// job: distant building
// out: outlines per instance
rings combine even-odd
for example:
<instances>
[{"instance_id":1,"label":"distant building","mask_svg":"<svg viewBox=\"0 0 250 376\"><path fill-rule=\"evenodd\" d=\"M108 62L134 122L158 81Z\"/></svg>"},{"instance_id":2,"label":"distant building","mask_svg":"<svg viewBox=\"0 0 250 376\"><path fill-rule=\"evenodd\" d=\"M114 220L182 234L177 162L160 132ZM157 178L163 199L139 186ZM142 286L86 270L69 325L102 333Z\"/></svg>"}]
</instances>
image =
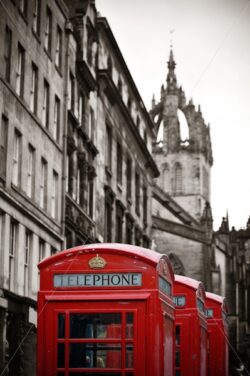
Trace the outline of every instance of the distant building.
<instances>
[{"instance_id":1,"label":"distant building","mask_svg":"<svg viewBox=\"0 0 250 376\"><path fill-rule=\"evenodd\" d=\"M230 361L230 372L236 375L239 370L244 368L243 363L249 370L250 346L250 333L249 329L250 305L250 219L245 230L237 231L233 229L229 232L228 218L224 218L219 231L213 232L213 225L212 210L210 206L210 171L213 163L209 124L205 124L200 108L196 110L191 99L187 105L184 91L177 84L173 52L171 49L169 59L166 86L162 85L160 100L158 104L153 97L151 113L158 136L153 151L154 158L160 171L160 175L153 190L153 221L152 236L154 247L160 252L169 254L175 273L186 275L203 281L207 290L227 297L229 305ZM183 121L186 133L184 138L182 134L183 128Z\"/></svg>"},{"instance_id":2,"label":"distant building","mask_svg":"<svg viewBox=\"0 0 250 376\"><path fill-rule=\"evenodd\" d=\"M152 141L155 137L154 126L132 78L106 19L98 16L97 21L99 41L98 70L99 95L98 122L98 143L100 152L98 156L97 183L99 189L96 194L99 210L96 210L96 228L99 241L117 242L141 245L149 247L151 243L151 216L152 188L154 179L160 175L152 156Z\"/></svg>"},{"instance_id":3,"label":"distant building","mask_svg":"<svg viewBox=\"0 0 250 376\"><path fill-rule=\"evenodd\" d=\"M153 99L150 114L155 123L156 130L159 135L153 150L154 156L161 174L157 181L157 185L154 190L153 209L153 236L156 245L156 249L163 253L167 252L174 261L176 270L182 271L182 273L204 282L207 289L212 291L216 273L212 274L214 270L213 259L213 222L210 204L210 171L213 161L209 127L205 123L199 106L197 111L191 99L187 105L184 91L177 84L175 69L176 64L174 60L173 52L171 49L169 59L166 86L162 85L159 104ZM184 120L186 129L186 138L182 135L181 128Z\"/></svg>"},{"instance_id":4,"label":"distant building","mask_svg":"<svg viewBox=\"0 0 250 376\"><path fill-rule=\"evenodd\" d=\"M243 364L248 371L250 367L250 279L250 218L249 218L245 229L237 230L233 227L230 232L228 217L222 219L222 223L219 229L216 233L216 238L219 238L226 246L226 271L225 275L226 279L226 295L229 306L229 322L230 344L231 344L230 351L231 369L234 370L243 368Z\"/></svg>"}]
</instances>

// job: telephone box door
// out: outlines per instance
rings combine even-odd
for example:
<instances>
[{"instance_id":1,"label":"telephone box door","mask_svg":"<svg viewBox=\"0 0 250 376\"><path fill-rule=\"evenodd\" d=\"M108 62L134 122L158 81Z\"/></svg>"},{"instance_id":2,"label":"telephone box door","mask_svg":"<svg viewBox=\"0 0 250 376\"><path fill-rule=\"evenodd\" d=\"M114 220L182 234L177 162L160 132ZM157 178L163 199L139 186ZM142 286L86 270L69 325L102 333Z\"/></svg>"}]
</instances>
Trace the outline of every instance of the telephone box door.
<instances>
[{"instance_id":1,"label":"telephone box door","mask_svg":"<svg viewBox=\"0 0 250 376\"><path fill-rule=\"evenodd\" d=\"M44 345L46 349L45 356L45 367L41 375L57 376L143 376L146 374L145 369L145 319L146 303L142 301L137 301L131 302L127 301L113 302L115 301L95 302L49 302L45 308L46 312L45 317L47 322L53 323L52 328L48 328L44 334Z\"/></svg>"},{"instance_id":2,"label":"telephone box door","mask_svg":"<svg viewBox=\"0 0 250 376\"><path fill-rule=\"evenodd\" d=\"M190 336L193 334L190 330L190 316L182 316L176 317L175 324L175 376L182 376L189 375L191 364L191 359L194 355L190 353L191 349L191 345Z\"/></svg>"}]
</instances>

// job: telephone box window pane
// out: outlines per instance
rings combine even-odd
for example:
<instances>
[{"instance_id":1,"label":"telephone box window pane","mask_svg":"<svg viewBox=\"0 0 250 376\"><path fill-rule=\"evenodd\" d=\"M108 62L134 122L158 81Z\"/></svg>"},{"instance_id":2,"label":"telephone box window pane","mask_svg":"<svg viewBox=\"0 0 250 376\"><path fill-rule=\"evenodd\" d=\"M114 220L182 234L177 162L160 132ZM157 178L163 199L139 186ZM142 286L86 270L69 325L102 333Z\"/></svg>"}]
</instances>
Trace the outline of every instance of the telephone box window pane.
<instances>
[{"instance_id":1,"label":"telephone box window pane","mask_svg":"<svg viewBox=\"0 0 250 376\"><path fill-rule=\"evenodd\" d=\"M161 277L159 277L159 290L166 295L171 296L171 284L167 281Z\"/></svg>"},{"instance_id":2,"label":"telephone box window pane","mask_svg":"<svg viewBox=\"0 0 250 376\"><path fill-rule=\"evenodd\" d=\"M174 375L178 376L181 376L181 374L180 370L176 370L176 374Z\"/></svg>"},{"instance_id":3,"label":"telephone box window pane","mask_svg":"<svg viewBox=\"0 0 250 376\"><path fill-rule=\"evenodd\" d=\"M70 338L110 338L114 339L121 338L121 313L113 313L107 314L105 313L101 314L95 313L89 314L70 314Z\"/></svg>"},{"instance_id":4,"label":"telephone box window pane","mask_svg":"<svg viewBox=\"0 0 250 376\"><path fill-rule=\"evenodd\" d=\"M186 303L186 297L184 296L175 296L173 297L173 301L175 305L175 306L180 307L184 307Z\"/></svg>"},{"instance_id":5,"label":"telephone box window pane","mask_svg":"<svg viewBox=\"0 0 250 376\"><path fill-rule=\"evenodd\" d=\"M58 347L57 350L58 348L57 359L57 367L60 368L64 368L65 364L64 360L65 358L65 348L63 343L58 343Z\"/></svg>"},{"instance_id":6,"label":"telephone box window pane","mask_svg":"<svg viewBox=\"0 0 250 376\"><path fill-rule=\"evenodd\" d=\"M134 315L133 313L126 313L126 338L128 339L132 339L134 335L133 331L133 327Z\"/></svg>"},{"instance_id":7,"label":"telephone box window pane","mask_svg":"<svg viewBox=\"0 0 250 376\"><path fill-rule=\"evenodd\" d=\"M176 337L175 335L176 341L176 345L179 346L180 344L180 327L178 324L176 327Z\"/></svg>"},{"instance_id":8,"label":"telephone box window pane","mask_svg":"<svg viewBox=\"0 0 250 376\"><path fill-rule=\"evenodd\" d=\"M121 348L120 344L109 344L95 343L91 344L83 343L70 343L70 355L69 364L70 368L121 368Z\"/></svg>"},{"instance_id":9,"label":"telephone box window pane","mask_svg":"<svg viewBox=\"0 0 250 376\"><path fill-rule=\"evenodd\" d=\"M59 372L58 371L57 376L65 376L65 373L63 372Z\"/></svg>"},{"instance_id":10,"label":"telephone box window pane","mask_svg":"<svg viewBox=\"0 0 250 376\"><path fill-rule=\"evenodd\" d=\"M180 352L178 351L176 351L176 367L180 367Z\"/></svg>"},{"instance_id":11,"label":"telephone box window pane","mask_svg":"<svg viewBox=\"0 0 250 376\"><path fill-rule=\"evenodd\" d=\"M127 346L126 344L126 368L133 368L133 346L132 344L128 344Z\"/></svg>"},{"instance_id":12,"label":"telephone box window pane","mask_svg":"<svg viewBox=\"0 0 250 376\"><path fill-rule=\"evenodd\" d=\"M204 304L198 297L197 299L197 306L200 312L204 313Z\"/></svg>"},{"instance_id":13,"label":"telephone box window pane","mask_svg":"<svg viewBox=\"0 0 250 376\"><path fill-rule=\"evenodd\" d=\"M58 338L65 338L65 314L58 314Z\"/></svg>"},{"instance_id":14,"label":"telephone box window pane","mask_svg":"<svg viewBox=\"0 0 250 376\"><path fill-rule=\"evenodd\" d=\"M206 317L209 318L213 318L213 309L207 309L206 312Z\"/></svg>"}]
</instances>

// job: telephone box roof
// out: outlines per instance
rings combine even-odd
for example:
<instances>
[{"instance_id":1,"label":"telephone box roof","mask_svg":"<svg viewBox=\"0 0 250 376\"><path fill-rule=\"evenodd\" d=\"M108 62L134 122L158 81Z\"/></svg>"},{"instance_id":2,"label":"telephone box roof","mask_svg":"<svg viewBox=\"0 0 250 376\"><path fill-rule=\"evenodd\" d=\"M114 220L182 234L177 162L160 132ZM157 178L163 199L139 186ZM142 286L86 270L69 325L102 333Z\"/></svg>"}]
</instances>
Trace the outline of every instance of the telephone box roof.
<instances>
[{"instance_id":1,"label":"telephone box roof","mask_svg":"<svg viewBox=\"0 0 250 376\"><path fill-rule=\"evenodd\" d=\"M206 292L206 298L209 299L210 299L219 303L223 304L225 300L225 297L209 292Z\"/></svg>"},{"instance_id":2,"label":"telephone box roof","mask_svg":"<svg viewBox=\"0 0 250 376\"><path fill-rule=\"evenodd\" d=\"M221 305L223 310L228 313L229 309L227 301L228 300L224 297L210 292L206 292L206 299L220 304Z\"/></svg>"},{"instance_id":3,"label":"telephone box roof","mask_svg":"<svg viewBox=\"0 0 250 376\"><path fill-rule=\"evenodd\" d=\"M191 287L196 290L197 289L198 289L200 285L202 285L204 284L200 281L198 281L189 277L178 275L175 274L175 282L179 282L180 283Z\"/></svg>"},{"instance_id":4,"label":"telephone box roof","mask_svg":"<svg viewBox=\"0 0 250 376\"><path fill-rule=\"evenodd\" d=\"M79 246L68 249L60 252L54 255L43 260L38 264L38 268L41 269L69 257L75 257L84 253L86 254L97 253L101 254L106 252L118 254L130 257L138 258L147 263L155 266L159 263L160 259L164 259L167 262L172 279L174 281L174 276L171 264L167 256L167 255L156 252L145 248L132 245L116 243L99 243L93 244Z\"/></svg>"}]
</instances>

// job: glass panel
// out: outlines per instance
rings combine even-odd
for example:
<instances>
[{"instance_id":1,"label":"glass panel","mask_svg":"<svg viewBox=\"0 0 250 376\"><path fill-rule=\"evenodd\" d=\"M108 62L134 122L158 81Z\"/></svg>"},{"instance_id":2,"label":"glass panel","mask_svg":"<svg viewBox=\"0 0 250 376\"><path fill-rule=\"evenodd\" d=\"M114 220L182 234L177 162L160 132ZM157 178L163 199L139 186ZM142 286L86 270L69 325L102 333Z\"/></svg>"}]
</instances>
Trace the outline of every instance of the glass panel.
<instances>
[{"instance_id":1,"label":"glass panel","mask_svg":"<svg viewBox=\"0 0 250 376\"><path fill-rule=\"evenodd\" d=\"M133 345L131 344L127 344L126 347L126 368L133 368Z\"/></svg>"},{"instance_id":2,"label":"glass panel","mask_svg":"<svg viewBox=\"0 0 250 376\"><path fill-rule=\"evenodd\" d=\"M167 281L161 277L159 277L159 288L161 292L165 294L170 296L171 294L171 284Z\"/></svg>"},{"instance_id":3,"label":"glass panel","mask_svg":"<svg viewBox=\"0 0 250 376\"><path fill-rule=\"evenodd\" d=\"M58 338L65 338L65 314L60 313L59 315L58 313Z\"/></svg>"},{"instance_id":4,"label":"glass panel","mask_svg":"<svg viewBox=\"0 0 250 376\"><path fill-rule=\"evenodd\" d=\"M121 338L121 313L115 313L105 314L107 313L100 314L96 313L96 314L89 313L91 314L70 314L70 338L110 338L114 339Z\"/></svg>"},{"instance_id":5,"label":"glass panel","mask_svg":"<svg viewBox=\"0 0 250 376\"><path fill-rule=\"evenodd\" d=\"M65 376L65 373L63 372L59 372L58 371L57 376Z\"/></svg>"},{"instance_id":6,"label":"glass panel","mask_svg":"<svg viewBox=\"0 0 250 376\"><path fill-rule=\"evenodd\" d=\"M186 303L186 297L184 296L175 296L173 297L173 301L175 305L175 306L182 307L184 307Z\"/></svg>"},{"instance_id":7,"label":"glass panel","mask_svg":"<svg viewBox=\"0 0 250 376\"><path fill-rule=\"evenodd\" d=\"M134 373L133 372L130 372L126 373L126 376L134 376Z\"/></svg>"},{"instance_id":8,"label":"glass panel","mask_svg":"<svg viewBox=\"0 0 250 376\"><path fill-rule=\"evenodd\" d=\"M133 331L134 315L133 313L126 313L126 338L128 339L132 339L134 335Z\"/></svg>"},{"instance_id":9,"label":"glass panel","mask_svg":"<svg viewBox=\"0 0 250 376\"><path fill-rule=\"evenodd\" d=\"M212 318L213 316L213 309L206 309L206 317L208 318Z\"/></svg>"},{"instance_id":10,"label":"glass panel","mask_svg":"<svg viewBox=\"0 0 250 376\"><path fill-rule=\"evenodd\" d=\"M204 304L198 297L197 299L197 306L200 312L204 313Z\"/></svg>"},{"instance_id":11,"label":"glass panel","mask_svg":"<svg viewBox=\"0 0 250 376\"><path fill-rule=\"evenodd\" d=\"M70 357L69 364L70 368L121 368L121 348L120 344L109 344L95 343L91 344L81 343L70 343Z\"/></svg>"},{"instance_id":12,"label":"glass panel","mask_svg":"<svg viewBox=\"0 0 250 376\"><path fill-rule=\"evenodd\" d=\"M176 340L176 344L177 346L180 345L180 326L178 325L176 325L176 330L175 328L176 334L176 338L175 336Z\"/></svg>"},{"instance_id":13,"label":"glass panel","mask_svg":"<svg viewBox=\"0 0 250 376\"><path fill-rule=\"evenodd\" d=\"M176 367L180 367L180 352L178 351L176 351Z\"/></svg>"},{"instance_id":14,"label":"glass panel","mask_svg":"<svg viewBox=\"0 0 250 376\"><path fill-rule=\"evenodd\" d=\"M57 356L57 367L60 368L64 368L65 364L64 360L65 358L65 350L64 343L58 343L57 346L58 351Z\"/></svg>"},{"instance_id":15,"label":"glass panel","mask_svg":"<svg viewBox=\"0 0 250 376\"><path fill-rule=\"evenodd\" d=\"M175 376L176 375L177 376L181 376L181 374L180 370L176 370Z\"/></svg>"}]
</instances>

